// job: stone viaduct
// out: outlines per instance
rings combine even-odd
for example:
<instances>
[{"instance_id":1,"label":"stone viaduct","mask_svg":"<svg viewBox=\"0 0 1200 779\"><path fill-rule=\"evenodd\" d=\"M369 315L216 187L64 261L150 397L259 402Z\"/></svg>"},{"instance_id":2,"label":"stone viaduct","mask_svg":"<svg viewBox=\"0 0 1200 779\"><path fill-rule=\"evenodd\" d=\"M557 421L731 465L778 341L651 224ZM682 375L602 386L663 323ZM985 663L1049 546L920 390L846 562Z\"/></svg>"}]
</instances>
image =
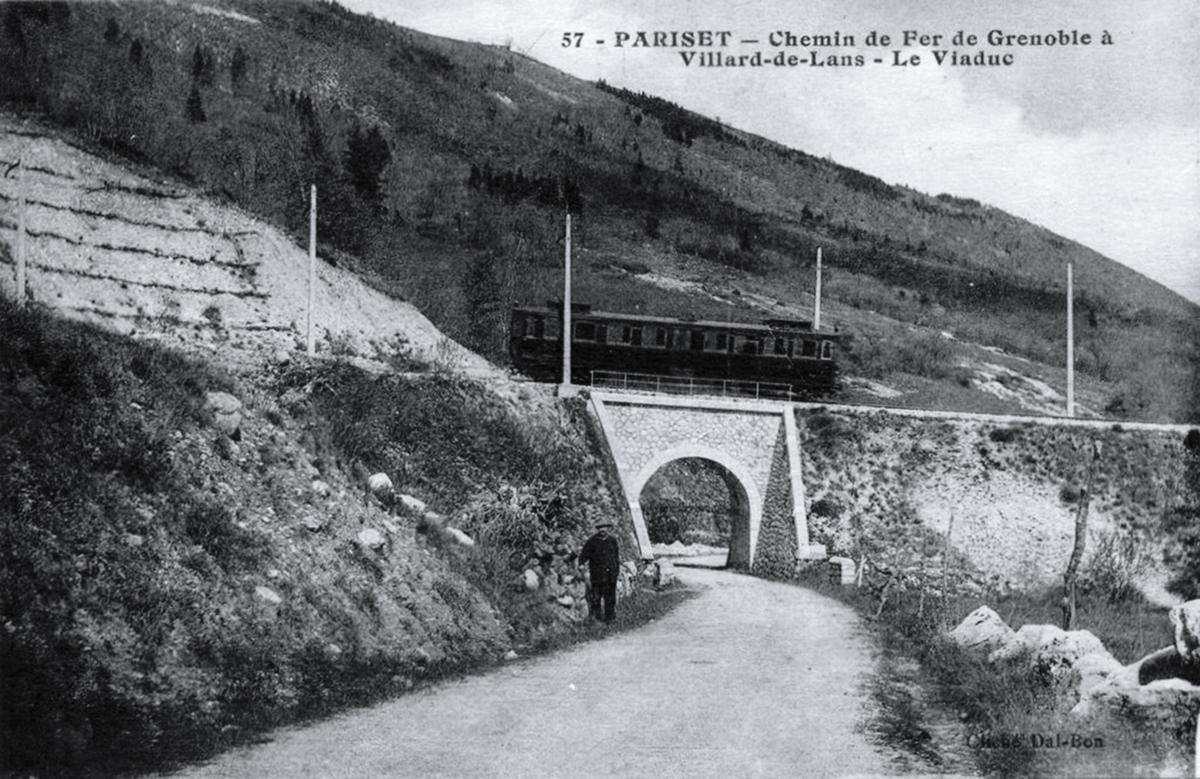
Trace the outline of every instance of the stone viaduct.
<instances>
[{"instance_id":1,"label":"stone viaduct","mask_svg":"<svg viewBox=\"0 0 1200 779\"><path fill-rule=\"evenodd\" d=\"M805 513L804 483L801 477L801 455L793 406L789 403L713 398L624 394L593 391L590 398L616 468L643 559L654 557L640 503L641 490L660 468L675 460L697 457L721 465L735 509L730 539L729 566L748 569L753 568L763 523L789 527L794 532L796 560L825 559L825 547L810 543Z\"/></svg>"},{"instance_id":2,"label":"stone viaduct","mask_svg":"<svg viewBox=\"0 0 1200 779\"><path fill-rule=\"evenodd\" d=\"M790 576L802 562L827 559L827 552L864 554L864 532L882 537L894 530L914 548L953 529L953 545L1000 582L1054 581L1070 553L1079 488L1094 479L1090 527L1099 534L1136 531L1153 542L1158 520L1179 501L1188 427L1095 420L954 413L709 397L640 394L592 389L589 404L616 472L642 559L654 558L641 504L642 491L657 471L677 459L701 458L719 466L733 503L728 565L770 575ZM1103 456L1092 462L1088 441L1102 445Z\"/></svg>"}]
</instances>

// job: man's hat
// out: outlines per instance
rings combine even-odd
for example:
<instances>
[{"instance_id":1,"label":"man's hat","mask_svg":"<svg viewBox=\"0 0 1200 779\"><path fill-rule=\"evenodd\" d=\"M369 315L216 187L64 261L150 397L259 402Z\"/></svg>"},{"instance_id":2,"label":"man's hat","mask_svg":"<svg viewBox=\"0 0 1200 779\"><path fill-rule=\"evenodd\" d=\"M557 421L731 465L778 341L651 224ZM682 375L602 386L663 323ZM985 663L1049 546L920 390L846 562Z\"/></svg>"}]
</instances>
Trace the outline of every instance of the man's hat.
<instances>
[{"instance_id":1,"label":"man's hat","mask_svg":"<svg viewBox=\"0 0 1200 779\"><path fill-rule=\"evenodd\" d=\"M613 525L611 520L604 519L599 521L595 524L596 529L607 527L612 527Z\"/></svg>"}]
</instances>

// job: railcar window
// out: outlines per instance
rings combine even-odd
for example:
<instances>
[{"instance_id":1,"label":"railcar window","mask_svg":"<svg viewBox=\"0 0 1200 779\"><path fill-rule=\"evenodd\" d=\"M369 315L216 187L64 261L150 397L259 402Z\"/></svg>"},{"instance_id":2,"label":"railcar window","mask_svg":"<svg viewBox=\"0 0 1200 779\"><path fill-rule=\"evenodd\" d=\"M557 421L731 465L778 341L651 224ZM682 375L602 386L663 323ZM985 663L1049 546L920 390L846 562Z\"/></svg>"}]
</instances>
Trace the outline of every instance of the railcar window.
<instances>
[{"instance_id":1,"label":"railcar window","mask_svg":"<svg viewBox=\"0 0 1200 779\"><path fill-rule=\"evenodd\" d=\"M578 322L575 326L575 340L592 341L596 341L596 324L589 322Z\"/></svg>"},{"instance_id":2,"label":"railcar window","mask_svg":"<svg viewBox=\"0 0 1200 779\"><path fill-rule=\"evenodd\" d=\"M741 352L745 354L761 354L761 343L756 339L747 339L742 343Z\"/></svg>"},{"instance_id":3,"label":"railcar window","mask_svg":"<svg viewBox=\"0 0 1200 779\"><path fill-rule=\"evenodd\" d=\"M642 332L643 332L641 328L633 328L631 334L631 344L635 346L642 346Z\"/></svg>"},{"instance_id":4,"label":"railcar window","mask_svg":"<svg viewBox=\"0 0 1200 779\"><path fill-rule=\"evenodd\" d=\"M540 339L545 337L545 327L544 322L540 317L529 320L526 320L527 334L531 334L532 337Z\"/></svg>"},{"instance_id":5,"label":"railcar window","mask_svg":"<svg viewBox=\"0 0 1200 779\"><path fill-rule=\"evenodd\" d=\"M716 350L721 351L727 351L729 346L728 341L728 335L725 333L718 333L716 336Z\"/></svg>"},{"instance_id":6,"label":"railcar window","mask_svg":"<svg viewBox=\"0 0 1200 779\"><path fill-rule=\"evenodd\" d=\"M667 329L659 327L661 328L656 328L655 335L655 346L664 347L667 345Z\"/></svg>"},{"instance_id":7,"label":"railcar window","mask_svg":"<svg viewBox=\"0 0 1200 779\"><path fill-rule=\"evenodd\" d=\"M690 345L692 350L701 351L705 348L706 333L700 330L693 330L690 334Z\"/></svg>"},{"instance_id":8,"label":"railcar window","mask_svg":"<svg viewBox=\"0 0 1200 779\"><path fill-rule=\"evenodd\" d=\"M776 338L774 341L774 354L779 355L785 355L787 350L786 340L783 338Z\"/></svg>"},{"instance_id":9,"label":"railcar window","mask_svg":"<svg viewBox=\"0 0 1200 779\"><path fill-rule=\"evenodd\" d=\"M632 340L632 333L633 329L629 326L623 326L621 332L621 337L620 339L621 343L629 344Z\"/></svg>"},{"instance_id":10,"label":"railcar window","mask_svg":"<svg viewBox=\"0 0 1200 779\"><path fill-rule=\"evenodd\" d=\"M607 343L607 326L603 324L597 324L595 327L595 339L597 343Z\"/></svg>"},{"instance_id":11,"label":"railcar window","mask_svg":"<svg viewBox=\"0 0 1200 779\"><path fill-rule=\"evenodd\" d=\"M805 339L802 343L802 357L815 357L817 345L815 341Z\"/></svg>"},{"instance_id":12,"label":"railcar window","mask_svg":"<svg viewBox=\"0 0 1200 779\"><path fill-rule=\"evenodd\" d=\"M833 358L833 344L829 341L822 341L822 359L829 360Z\"/></svg>"}]
</instances>

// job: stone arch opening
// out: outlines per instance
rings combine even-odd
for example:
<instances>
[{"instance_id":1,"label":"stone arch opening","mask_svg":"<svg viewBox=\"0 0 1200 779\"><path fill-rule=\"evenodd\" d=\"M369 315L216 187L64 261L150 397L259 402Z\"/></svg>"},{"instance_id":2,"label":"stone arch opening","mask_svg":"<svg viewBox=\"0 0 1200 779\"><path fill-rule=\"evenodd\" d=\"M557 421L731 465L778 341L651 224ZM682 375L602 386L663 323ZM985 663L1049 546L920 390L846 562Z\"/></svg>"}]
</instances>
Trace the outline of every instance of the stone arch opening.
<instances>
[{"instance_id":1,"label":"stone arch opening","mask_svg":"<svg viewBox=\"0 0 1200 779\"><path fill-rule=\"evenodd\" d=\"M690 542L726 548L727 567L746 569L751 567L761 518L762 500L745 466L723 453L694 445L663 453L647 464L631 486L632 510L636 522L640 522L639 535L652 543Z\"/></svg>"}]
</instances>

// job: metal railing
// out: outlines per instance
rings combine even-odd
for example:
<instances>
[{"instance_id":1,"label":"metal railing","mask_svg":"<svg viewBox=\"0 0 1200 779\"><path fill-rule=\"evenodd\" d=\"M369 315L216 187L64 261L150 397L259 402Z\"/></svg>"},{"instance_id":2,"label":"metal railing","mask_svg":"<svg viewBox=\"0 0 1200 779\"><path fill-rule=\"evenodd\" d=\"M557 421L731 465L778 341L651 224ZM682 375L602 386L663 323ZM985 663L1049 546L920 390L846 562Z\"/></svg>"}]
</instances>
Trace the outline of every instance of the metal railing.
<instances>
[{"instance_id":1,"label":"metal railing","mask_svg":"<svg viewBox=\"0 0 1200 779\"><path fill-rule=\"evenodd\" d=\"M603 371L591 371L591 386L604 389L634 392L657 393L780 400L788 400L793 398L792 386L782 383L772 383L735 379L712 379Z\"/></svg>"}]
</instances>

